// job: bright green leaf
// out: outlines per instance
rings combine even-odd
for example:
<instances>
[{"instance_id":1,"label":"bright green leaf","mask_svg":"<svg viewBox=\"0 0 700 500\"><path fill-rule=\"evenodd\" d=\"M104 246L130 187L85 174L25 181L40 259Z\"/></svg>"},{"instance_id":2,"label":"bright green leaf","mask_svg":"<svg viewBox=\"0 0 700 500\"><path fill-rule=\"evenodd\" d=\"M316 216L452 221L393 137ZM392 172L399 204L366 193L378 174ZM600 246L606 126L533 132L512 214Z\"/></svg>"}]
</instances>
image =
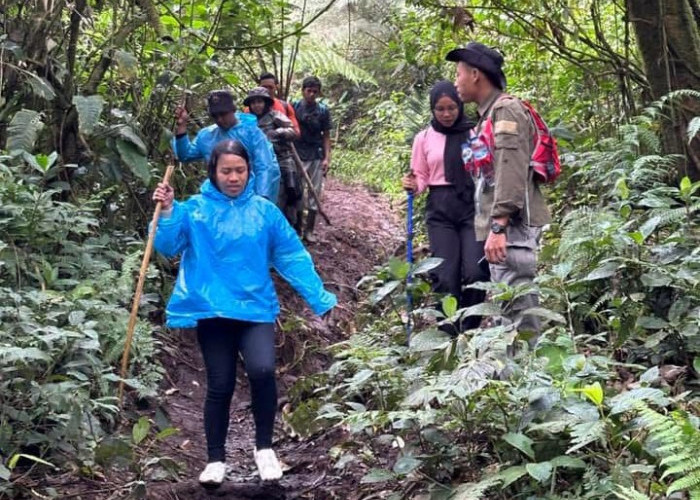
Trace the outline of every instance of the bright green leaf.
<instances>
[{"instance_id":1,"label":"bright green leaf","mask_svg":"<svg viewBox=\"0 0 700 500\"><path fill-rule=\"evenodd\" d=\"M457 299L451 295L447 295L442 300L442 307L443 311L448 318L454 316L457 310L458 304Z\"/></svg>"},{"instance_id":2,"label":"bright green leaf","mask_svg":"<svg viewBox=\"0 0 700 500\"><path fill-rule=\"evenodd\" d=\"M584 386L582 389L576 389L581 392L591 401L597 406L599 407L602 405L604 398L604 393L601 384L598 382Z\"/></svg>"},{"instance_id":3,"label":"bright green leaf","mask_svg":"<svg viewBox=\"0 0 700 500\"><path fill-rule=\"evenodd\" d=\"M522 477L528 473L525 466L513 466L498 472L497 476L503 480L502 488L505 488Z\"/></svg>"},{"instance_id":4,"label":"bright green leaf","mask_svg":"<svg viewBox=\"0 0 700 500\"><path fill-rule=\"evenodd\" d=\"M150 430L150 423L147 417L143 416L134 424L132 431L132 436L134 444L138 445L146 438Z\"/></svg>"}]
</instances>

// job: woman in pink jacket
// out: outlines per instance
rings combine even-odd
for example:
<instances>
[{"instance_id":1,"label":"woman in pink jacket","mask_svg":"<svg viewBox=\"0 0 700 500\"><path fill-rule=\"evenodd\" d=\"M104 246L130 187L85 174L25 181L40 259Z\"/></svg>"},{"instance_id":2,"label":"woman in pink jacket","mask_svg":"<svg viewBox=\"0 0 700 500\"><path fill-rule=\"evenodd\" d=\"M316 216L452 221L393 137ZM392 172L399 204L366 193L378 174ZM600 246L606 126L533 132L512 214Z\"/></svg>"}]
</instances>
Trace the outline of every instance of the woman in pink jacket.
<instances>
[{"instance_id":1,"label":"woman in pink jacket","mask_svg":"<svg viewBox=\"0 0 700 500\"><path fill-rule=\"evenodd\" d=\"M433 272L434 291L455 296L461 309L484 301L485 292L464 287L474 282L489 281L489 269L484 257L483 242L477 242L474 227L474 185L463 164L462 149L469 146L469 131L475 125L464 116L463 105L452 82L438 81L430 91L430 100L432 119L429 126L417 134L412 145L411 172L402 179L403 189L415 191L416 195L428 189L426 217L430 247L433 256L444 259L442 264ZM464 319L460 325L448 325L442 329L452 334L480 326L480 317L471 316Z\"/></svg>"}]
</instances>

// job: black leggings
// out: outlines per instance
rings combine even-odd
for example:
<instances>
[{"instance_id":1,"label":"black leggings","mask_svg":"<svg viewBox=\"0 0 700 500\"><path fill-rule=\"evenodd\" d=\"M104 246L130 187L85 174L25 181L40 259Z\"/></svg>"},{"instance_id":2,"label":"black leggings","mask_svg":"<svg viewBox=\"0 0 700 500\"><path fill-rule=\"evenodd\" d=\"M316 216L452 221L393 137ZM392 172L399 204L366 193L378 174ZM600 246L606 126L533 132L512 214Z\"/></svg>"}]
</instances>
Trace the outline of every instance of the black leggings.
<instances>
[{"instance_id":1,"label":"black leggings","mask_svg":"<svg viewBox=\"0 0 700 500\"><path fill-rule=\"evenodd\" d=\"M427 203L427 226L430 246L432 255L445 260L432 274L435 292L452 294L457 300L460 308L468 307L483 302L485 298L485 292L469 288L463 289L463 284L469 284L481 281L489 281L490 277L488 262L484 259L484 242L477 242L474 227L474 203L459 198L453 186L430 187ZM458 328L459 330L479 327L480 317L470 316ZM471 200L472 194L466 196Z\"/></svg>"},{"instance_id":2,"label":"black leggings","mask_svg":"<svg viewBox=\"0 0 700 500\"><path fill-rule=\"evenodd\" d=\"M256 447L260 449L271 448L274 421L277 408L277 393L275 377L275 358L274 327L273 323L257 323L220 318L198 320L197 336L205 364L207 377L207 391L204 409L204 420L209 462L225 461L225 445L230 417L230 406L235 387L237 358L238 352L242 353L251 389L252 407L256 430Z\"/></svg>"}]
</instances>

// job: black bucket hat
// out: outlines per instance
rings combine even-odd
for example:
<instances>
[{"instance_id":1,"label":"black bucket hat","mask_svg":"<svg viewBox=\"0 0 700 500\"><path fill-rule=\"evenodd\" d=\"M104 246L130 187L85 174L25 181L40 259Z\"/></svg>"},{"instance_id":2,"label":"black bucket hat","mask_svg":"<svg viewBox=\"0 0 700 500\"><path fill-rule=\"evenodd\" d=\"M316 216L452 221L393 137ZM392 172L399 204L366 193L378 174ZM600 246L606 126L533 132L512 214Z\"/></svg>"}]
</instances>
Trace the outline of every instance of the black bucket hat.
<instances>
[{"instance_id":1,"label":"black bucket hat","mask_svg":"<svg viewBox=\"0 0 700 500\"><path fill-rule=\"evenodd\" d=\"M208 111L211 116L236 111L236 107L231 93L226 90L215 90L208 93L207 101Z\"/></svg>"},{"instance_id":2,"label":"black bucket hat","mask_svg":"<svg viewBox=\"0 0 700 500\"><path fill-rule=\"evenodd\" d=\"M242 103L246 106L249 106L252 100L259 98L263 99L267 106L273 106L274 102L269 93L267 89L263 87L256 87L249 91L249 93Z\"/></svg>"},{"instance_id":3,"label":"black bucket hat","mask_svg":"<svg viewBox=\"0 0 700 500\"><path fill-rule=\"evenodd\" d=\"M470 42L465 47L452 50L446 55L446 60L453 62L457 62L461 61L481 71L488 77L492 84L501 90L505 90L507 83L502 67L504 60L502 55L498 51L478 42Z\"/></svg>"}]
</instances>

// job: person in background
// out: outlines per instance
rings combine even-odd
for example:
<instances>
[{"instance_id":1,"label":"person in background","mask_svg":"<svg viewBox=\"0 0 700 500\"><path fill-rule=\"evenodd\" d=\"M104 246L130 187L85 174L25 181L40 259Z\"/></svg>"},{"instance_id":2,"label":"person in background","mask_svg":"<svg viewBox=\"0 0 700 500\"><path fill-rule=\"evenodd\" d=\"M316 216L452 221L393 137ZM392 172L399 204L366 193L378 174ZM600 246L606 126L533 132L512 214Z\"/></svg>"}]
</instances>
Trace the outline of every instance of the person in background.
<instances>
[{"instance_id":1,"label":"person in background","mask_svg":"<svg viewBox=\"0 0 700 500\"><path fill-rule=\"evenodd\" d=\"M255 192L273 202L277 202L281 173L272 146L259 128L254 117L236 112L236 107L231 94L225 90L217 90L209 93L207 100L208 111L215 123L200 130L192 142L187 133L188 112L182 105L175 110L176 128L172 146L178 160L184 163L200 160L208 162L212 151L216 144L226 139L238 140L243 144L250 158L251 166L256 178Z\"/></svg>"},{"instance_id":2,"label":"person in background","mask_svg":"<svg viewBox=\"0 0 700 500\"><path fill-rule=\"evenodd\" d=\"M274 149L281 172L281 187L277 204L297 232L301 233L301 226L303 203L303 189L302 180L294 162L291 149L293 140L299 137L295 130L290 119L285 115L273 109L273 101L267 89L260 87L256 87L249 92L244 103L257 118L259 127L266 135L273 145Z\"/></svg>"},{"instance_id":3,"label":"person in background","mask_svg":"<svg viewBox=\"0 0 700 500\"><path fill-rule=\"evenodd\" d=\"M489 280L488 264L485 260L483 242L477 241L474 225L475 206L474 201L474 184L463 166L462 151L464 145L469 143L469 133L474 125L464 115L463 104L451 82L439 81L432 88L430 94L430 104L432 119L428 127L416 135L413 144L411 160L411 172L402 179L403 188L418 194L428 190L426 220L431 254L444 260L433 273L434 291L453 295L457 300L460 309L484 302L486 292L463 287L476 282ZM478 316L468 316L458 325L446 325L442 329L454 335L464 330L478 327L482 318Z\"/></svg>"},{"instance_id":4,"label":"person in background","mask_svg":"<svg viewBox=\"0 0 700 500\"><path fill-rule=\"evenodd\" d=\"M259 75L258 82L259 86L267 89L270 95L273 99L272 109L280 112L288 117L291 121L297 134L300 134L300 128L293 106L283 100L278 98L279 88L279 83L277 77L272 73L266 72Z\"/></svg>"},{"instance_id":5,"label":"person in background","mask_svg":"<svg viewBox=\"0 0 700 500\"><path fill-rule=\"evenodd\" d=\"M277 406L274 324L280 309L270 271L271 266L300 293L316 315L328 314L337 303L335 295L325 290L311 259L297 235L275 205L254 192L254 175L250 170L250 159L244 144L235 140L223 140L212 149L208 164L208 178L201 187L201 192L182 202L175 202L172 186L160 182L152 198L162 204L162 216L153 241L156 250L167 257L182 256L175 286L166 308L167 325L171 328L196 328L207 376L207 390L204 408L204 427L207 444L208 462L198 479L206 487L220 487L225 477L225 445L230 419L229 411L236 380L237 354L242 354L250 385L255 431L254 460L262 480L276 480L282 476L282 469L272 446L273 429Z\"/></svg>"},{"instance_id":6,"label":"person in background","mask_svg":"<svg viewBox=\"0 0 700 500\"><path fill-rule=\"evenodd\" d=\"M332 128L332 124L330 112L324 104L317 102L322 86L320 80L314 76L309 76L302 81L302 99L294 103L294 107L301 131L301 136L295 143L296 149L312 182L313 188L320 200L322 194L323 180L329 169L331 156L330 132ZM313 235L318 208L314 197L310 195L306 197L307 216L303 228L304 239L311 244L317 240Z\"/></svg>"}]
</instances>

